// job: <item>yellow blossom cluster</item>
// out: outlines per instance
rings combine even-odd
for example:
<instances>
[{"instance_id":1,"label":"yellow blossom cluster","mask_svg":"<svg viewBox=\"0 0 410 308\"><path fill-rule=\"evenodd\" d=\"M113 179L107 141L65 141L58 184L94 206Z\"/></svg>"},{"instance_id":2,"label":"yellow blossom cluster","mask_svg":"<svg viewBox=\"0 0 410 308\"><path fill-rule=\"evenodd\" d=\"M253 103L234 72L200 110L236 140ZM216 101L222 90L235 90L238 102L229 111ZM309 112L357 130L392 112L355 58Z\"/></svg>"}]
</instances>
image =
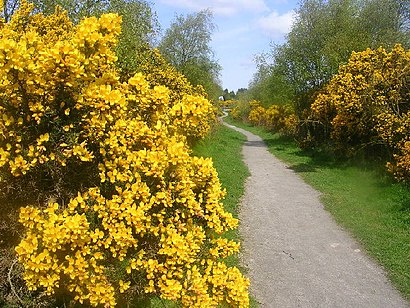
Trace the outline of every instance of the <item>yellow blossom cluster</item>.
<instances>
[{"instance_id":1,"label":"yellow blossom cluster","mask_svg":"<svg viewBox=\"0 0 410 308\"><path fill-rule=\"evenodd\" d=\"M60 176L75 188L63 194L50 195L54 200L45 206L34 205L21 208L20 221L26 232L16 251L24 270L24 278L30 290L42 289L51 296L63 292L70 293L75 301L93 306L113 306L130 296L157 296L180 303L187 307L216 307L221 304L238 307L249 306L248 290L249 282L237 268L226 267L222 259L238 251L238 244L220 237L222 233L237 226L238 221L224 209L221 199L225 195L211 160L193 156L186 139L204 136L214 120L213 107L207 99L195 92L169 88L169 84L155 83L142 72L123 80L115 66L116 56L113 51L120 31L121 18L114 14L105 14L98 18L86 18L75 27L68 20L65 13L58 10L50 16L32 13L32 6L23 0L20 10L0 30L0 114L0 173L2 186L9 180L22 181L29 176L31 181L45 181L49 185Z\"/></svg>"},{"instance_id":2,"label":"yellow blossom cluster","mask_svg":"<svg viewBox=\"0 0 410 308\"><path fill-rule=\"evenodd\" d=\"M184 75L180 73L164 59L157 49L144 49L140 56L140 70L145 76L147 81L154 86L159 85L166 86L170 91L169 99L173 107L171 111L172 123L178 130L184 129L178 132L184 134L190 142L194 141L205 136L216 120L217 109L205 99L206 93L202 86L192 86ZM203 97L203 100L198 100L198 97Z\"/></svg>"},{"instance_id":3,"label":"yellow blossom cluster","mask_svg":"<svg viewBox=\"0 0 410 308\"><path fill-rule=\"evenodd\" d=\"M329 83L323 93L319 94L316 100L311 107L312 119L320 122L323 127L325 137L330 135L337 149L349 153L353 153L359 148L382 143L393 155L394 162L389 163L389 169L400 179L409 179L410 161L404 158L409 156L408 147L410 132L410 96L409 92L410 62L410 51L404 49L401 45L397 45L389 52L381 48L375 50L369 49L362 52L353 53L348 63L340 68L339 72Z\"/></svg>"},{"instance_id":4,"label":"yellow blossom cluster","mask_svg":"<svg viewBox=\"0 0 410 308\"><path fill-rule=\"evenodd\" d=\"M276 132L280 132L287 135L291 135L295 134L296 129L297 125L297 119L295 115L290 106L286 105L278 105L274 104L266 108L261 105L258 101L252 101L249 103L250 109L247 120L254 125L263 126L269 130Z\"/></svg>"},{"instance_id":5,"label":"yellow blossom cluster","mask_svg":"<svg viewBox=\"0 0 410 308\"><path fill-rule=\"evenodd\" d=\"M238 104L239 102L236 100L232 99L229 99L225 100L220 100L219 99L218 104L220 108L224 108L228 109L235 108Z\"/></svg>"},{"instance_id":6,"label":"yellow blossom cluster","mask_svg":"<svg viewBox=\"0 0 410 308\"><path fill-rule=\"evenodd\" d=\"M240 104L237 104L231 109L230 114L233 118L238 120L242 120L241 117L241 115Z\"/></svg>"},{"instance_id":7,"label":"yellow blossom cluster","mask_svg":"<svg viewBox=\"0 0 410 308\"><path fill-rule=\"evenodd\" d=\"M232 107L230 113L231 116L235 119L242 121L248 121L248 117L249 113L252 108L251 105L255 106L259 106L260 105L259 101L253 100L249 102L250 101L238 100L240 101L235 101L235 103Z\"/></svg>"},{"instance_id":8,"label":"yellow blossom cluster","mask_svg":"<svg viewBox=\"0 0 410 308\"><path fill-rule=\"evenodd\" d=\"M23 2L20 9L13 17L10 23L4 24L0 32L0 80L0 128L2 132L0 136L0 166L6 179L8 174L18 177L40 168L45 164L65 166L70 160L91 161L93 156L86 139L91 134L91 130L97 114L101 112L98 105L110 99L111 103L106 105L111 109L119 109L114 104L114 92L109 89L109 82L115 82L115 75L108 73L116 59L111 49L116 42L120 29L120 17L113 15L106 15L99 21L95 18L88 19L74 29L64 12L57 12L49 17L39 15L31 15L32 6ZM93 99L96 91L102 94L99 102ZM107 116L104 125L109 124L110 120Z\"/></svg>"},{"instance_id":9,"label":"yellow blossom cluster","mask_svg":"<svg viewBox=\"0 0 410 308\"><path fill-rule=\"evenodd\" d=\"M254 101L250 103L251 109L248 116L248 121L254 125L260 125L260 126L264 123L265 119L265 117L266 109L262 106L258 104L259 105L253 106L255 105L255 101Z\"/></svg>"}]
</instances>

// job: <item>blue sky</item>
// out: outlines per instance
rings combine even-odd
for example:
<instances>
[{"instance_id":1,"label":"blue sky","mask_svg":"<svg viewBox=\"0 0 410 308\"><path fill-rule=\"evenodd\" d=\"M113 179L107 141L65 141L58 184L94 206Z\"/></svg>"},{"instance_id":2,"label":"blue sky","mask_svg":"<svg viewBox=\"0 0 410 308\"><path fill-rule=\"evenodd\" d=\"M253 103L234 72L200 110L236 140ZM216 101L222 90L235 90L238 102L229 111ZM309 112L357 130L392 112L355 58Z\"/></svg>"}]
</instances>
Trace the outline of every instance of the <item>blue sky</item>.
<instances>
[{"instance_id":1,"label":"blue sky","mask_svg":"<svg viewBox=\"0 0 410 308\"><path fill-rule=\"evenodd\" d=\"M157 13L158 19L163 30L169 27L170 22L174 19L175 14L186 14L196 12L208 8L212 10L217 28L213 34L212 47L215 53L215 58L223 68L220 77L223 88L235 91L239 88L247 88L248 84L256 70L254 59L255 55L269 51L271 43L282 43L286 34L290 29L292 22L295 17L294 11L298 6L298 0L198 0L158 0L153 3L153 8Z\"/></svg>"}]
</instances>

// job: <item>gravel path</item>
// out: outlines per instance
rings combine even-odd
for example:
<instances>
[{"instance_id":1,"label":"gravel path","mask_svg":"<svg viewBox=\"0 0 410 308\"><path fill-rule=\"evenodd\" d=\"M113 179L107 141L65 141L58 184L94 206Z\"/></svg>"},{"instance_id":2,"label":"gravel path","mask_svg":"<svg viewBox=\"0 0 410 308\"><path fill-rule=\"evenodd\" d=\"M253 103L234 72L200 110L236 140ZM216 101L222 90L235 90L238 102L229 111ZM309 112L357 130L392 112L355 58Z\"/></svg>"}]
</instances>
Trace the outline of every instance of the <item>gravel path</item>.
<instances>
[{"instance_id":1,"label":"gravel path","mask_svg":"<svg viewBox=\"0 0 410 308\"><path fill-rule=\"evenodd\" d=\"M259 137L242 129L225 124L244 134L248 139L243 148L244 160L252 174L247 181L240 214L241 225L240 232L243 239L242 264L250 270L248 274L251 280L251 292L263 307L314 307L397 308L410 306L391 285L382 269L361 251L361 247L341 228L335 222L319 201L319 193L303 182L300 177L269 153L266 146Z\"/></svg>"}]
</instances>

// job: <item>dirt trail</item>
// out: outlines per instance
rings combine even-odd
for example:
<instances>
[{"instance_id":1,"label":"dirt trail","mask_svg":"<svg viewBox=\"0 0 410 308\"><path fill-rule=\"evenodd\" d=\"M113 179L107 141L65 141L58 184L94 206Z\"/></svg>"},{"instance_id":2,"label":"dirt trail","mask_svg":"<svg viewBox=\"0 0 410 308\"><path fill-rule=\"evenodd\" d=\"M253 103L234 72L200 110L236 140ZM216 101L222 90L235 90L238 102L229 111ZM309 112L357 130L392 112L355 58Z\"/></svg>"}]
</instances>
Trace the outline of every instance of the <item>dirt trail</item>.
<instances>
[{"instance_id":1,"label":"dirt trail","mask_svg":"<svg viewBox=\"0 0 410 308\"><path fill-rule=\"evenodd\" d=\"M383 270L361 251L361 247L341 228L335 222L319 201L319 193L303 182L300 177L269 153L265 144L259 137L242 129L227 125L244 134L248 139L243 148L244 160L252 174L247 180L245 194L242 202L240 216L241 223L240 232L243 239L242 264L250 270L248 274L251 280L251 291L263 307L344 307L367 308L410 307L397 291L392 287Z\"/></svg>"}]
</instances>

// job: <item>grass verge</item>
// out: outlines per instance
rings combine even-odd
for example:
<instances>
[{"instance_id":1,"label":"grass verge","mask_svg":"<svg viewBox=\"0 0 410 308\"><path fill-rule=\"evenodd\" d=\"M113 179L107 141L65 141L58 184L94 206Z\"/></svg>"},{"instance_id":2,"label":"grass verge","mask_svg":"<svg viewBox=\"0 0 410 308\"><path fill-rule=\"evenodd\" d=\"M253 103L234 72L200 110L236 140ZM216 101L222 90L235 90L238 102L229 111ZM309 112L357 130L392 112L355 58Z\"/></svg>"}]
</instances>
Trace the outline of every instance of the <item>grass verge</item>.
<instances>
[{"instance_id":1,"label":"grass verge","mask_svg":"<svg viewBox=\"0 0 410 308\"><path fill-rule=\"evenodd\" d=\"M244 192L244 184L246 179L249 175L249 171L243 162L241 153L242 145L246 138L241 134L222 125L220 125L215 129L205 139L196 144L193 150L193 154L197 156L208 157L212 158L214 166L216 169L223 188L226 189L226 195L223 201L225 209L231 213L237 218L238 216L238 207L240 199ZM238 241L240 240L238 230L232 230L225 233L224 236L229 239ZM226 263L230 266L238 266L238 261L237 256L227 258Z\"/></svg>"},{"instance_id":2,"label":"grass verge","mask_svg":"<svg viewBox=\"0 0 410 308\"><path fill-rule=\"evenodd\" d=\"M242 159L242 144L246 141L246 137L241 134L222 125L220 125L215 129L205 139L198 142L193 149L193 154L197 156L210 157L213 159L213 164L217 171L223 187L227 190L226 198L223 201L226 209L237 218L238 206L240 199L244 192L244 183L249 174L248 170Z\"/></svg>"},{"instance_id":3,"label":"grass verge","mask_svg":"<svg viewBox=\"0 0 410 308\"><path fill-rule=\"evenodd\" d=\"M309 184L322 193L322 202L338 223L348 230L351 234L362 246L386 271L389 277L398 290L410 301L410 188L402 184L393 182L385 172L381 171L380 164L368 162L362 164L355 162L338 161L331 157L315 152L304 151L299 148L294 141L269 132L259 127L254 127L228 119L230 123L248 130L260 136L267 144L271 153L286 163Z\"/></svg>"}]
</instances>

